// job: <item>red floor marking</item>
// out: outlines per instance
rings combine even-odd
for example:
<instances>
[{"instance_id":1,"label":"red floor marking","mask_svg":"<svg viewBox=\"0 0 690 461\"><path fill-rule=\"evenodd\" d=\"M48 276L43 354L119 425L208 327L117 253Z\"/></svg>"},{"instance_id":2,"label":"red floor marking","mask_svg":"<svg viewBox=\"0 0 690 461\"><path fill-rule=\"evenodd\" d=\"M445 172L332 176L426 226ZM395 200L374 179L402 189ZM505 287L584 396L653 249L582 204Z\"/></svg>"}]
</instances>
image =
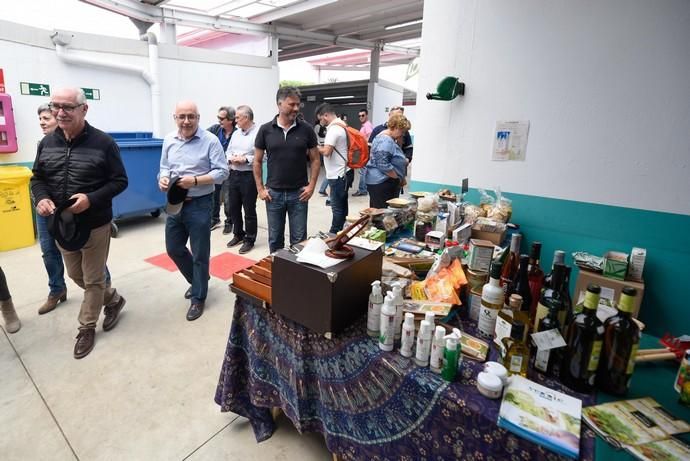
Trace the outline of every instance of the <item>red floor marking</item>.
<instances>
[{"instance_id":1,"label":"red floor marking","mask_svg":"<svg viewBox=\"0 0 690 461\"><path fill-rule=\"evenodd\" d=\"M229 280L233 273L250 266L256 263L256 261L228 252L210 258L210 274L215 277L225 280Z\"/></svg>"},{"instance_id":2,"label":"red floor marking","mask_svg":"<svg viewBox=\"0 0 690 461\"><path fill-rule=\"evenodd\" d=\"M174 272L178 270L175 264L165 252L161 254L145 259L145 261L151 264L159 267L171 272Z\"/></svg>"}]
</instances>

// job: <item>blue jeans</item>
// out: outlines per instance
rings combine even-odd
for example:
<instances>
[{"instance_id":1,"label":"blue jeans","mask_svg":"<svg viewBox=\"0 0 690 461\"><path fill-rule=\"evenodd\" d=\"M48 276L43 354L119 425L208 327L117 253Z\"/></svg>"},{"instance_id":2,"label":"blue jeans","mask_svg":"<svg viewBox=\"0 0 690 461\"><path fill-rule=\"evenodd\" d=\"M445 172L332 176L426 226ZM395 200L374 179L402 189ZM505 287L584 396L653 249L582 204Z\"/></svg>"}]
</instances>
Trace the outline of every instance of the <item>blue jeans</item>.
<instances>
[{"instance_id":1,"label":"blue jeans","mask_svg":"<svg viewBox=\"0 0 690 461\"><path fill-rule=\"evenodd\" d=\"M279 190L269 188L268 191L272 199L266 203L269 239L269 251L272 253L284 247L284 237L286 212L289 220L290 246L307 239L307 225L308 201L300 201L299 196L304 188Z\"/></svg>"},{"instance_id":2,"label":"blue jeans","mask_svg":"<svg viewBox=\"0 0 690 461\"><path fill-rule=\"evenodd\" d=\"M330 194L329 198L333 216L331 227L329 231L330 233L335 234L342 230L348 213L348 196L347 177L344 176L336 179L329 179L328 182L330 189Z\"/></svg>"},{"instance_id":3,"label":"blue jeans","mask_svg":"<svg viewBox=\"0 0 690 461\"><path fill-rule=\"evenodd\" d=\"M185 202L179 214L167 217L165 233L166 247L167 252L191 287L191 299L192 303L202 302L206 299L208 288L210 249L210 225L213 206L213 193L200 197L193 197L191 201ZM190 243L191 253L186 246L188 239Z\"/></svg>"},{"instance_id":4,"label":"blue jeans","mask_svg":"<svg viewBox=\"0 0 690 461\"><path fill-rule=\"evenodd\" d=\"M359 171L360 175L358 188L357 192L361 194L366 194L367 192L366 175L366 167L363 167L359 169Z\"/></svg>"},{"instance_id":5,"label":"blue jeans","mask_svg":"<svg viewBox=\"0 0 690 461\"><path fill-rule=\"evenodd\" d=\"M325 194L328 186L328 180L325 178L324 178L319 189L319 193L321 194Z\"/></svg>"},{"instance_id":6,"label":"blue jeans","mask_svg":"<svg viewBox=\"0 0 690 461\"><path fill-rule=\"evenodd\" d=\"M37 214L36 219L40 247L42 252L42 256L45 268L48 275L49 291L49 295L56 296L62 294L66 289L66 285L64 275L64 266L62 256L56 244L54 239L50 234L48 230L48 218Z\"/></svg>"}]
</instances>

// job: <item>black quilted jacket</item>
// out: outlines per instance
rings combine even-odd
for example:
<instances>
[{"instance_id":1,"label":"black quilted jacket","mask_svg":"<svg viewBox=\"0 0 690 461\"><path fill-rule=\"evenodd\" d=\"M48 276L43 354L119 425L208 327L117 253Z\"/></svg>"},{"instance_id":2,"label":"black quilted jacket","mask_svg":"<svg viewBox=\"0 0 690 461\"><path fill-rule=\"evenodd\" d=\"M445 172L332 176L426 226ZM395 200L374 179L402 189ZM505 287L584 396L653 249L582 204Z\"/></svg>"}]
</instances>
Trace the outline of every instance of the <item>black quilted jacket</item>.
<instances>
[{"instance_id":1,"label":"black quilted jacket","mask_svg":"<svg viewBox=\"0 0 690 461\"><path fill-rule=\"evenodd\" d=\"M120 154L119 148L112 137L86 123L84 130L71 141L67 141L62 130L58 127L52 134L46 135L39 144L31 181L31 191L36 204L45 198L51 198L57 207L76 193L86 193L90 202L90 207L82 213L82 218L92 229L112 221L112 199L128 187L128 178Z\"/></svg>"}]
</instances>

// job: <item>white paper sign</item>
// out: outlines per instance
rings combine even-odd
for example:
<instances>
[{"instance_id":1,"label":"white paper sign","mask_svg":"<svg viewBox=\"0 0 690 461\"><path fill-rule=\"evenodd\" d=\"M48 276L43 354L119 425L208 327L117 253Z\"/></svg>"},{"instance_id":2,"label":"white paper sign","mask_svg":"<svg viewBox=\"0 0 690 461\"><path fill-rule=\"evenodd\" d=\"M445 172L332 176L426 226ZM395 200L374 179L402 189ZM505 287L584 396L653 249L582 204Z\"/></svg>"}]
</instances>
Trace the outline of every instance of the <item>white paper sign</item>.
<instances>
[{"instance_id":1,"label":"white paper sign","mask_svg":"<svg viewBox=\"0 0 690 461\"><path fill-rule=\"evenodd\" d=\"M558 329L554 329L531 334L531 337L537 347L541 351L545 351L565 346L566 345L565 341L560 333Z\"/></svg>"},{"instance_id":2,"label":"white paper sign","mask_svg":"<svg viewBox=\"0 0 690 461\"><path fill-rule=\"evenodd\" d=\"M344 260L329 257L325 253L328 249L327 245L323 240L316 238L310 238L301 252L297 254L297 262L315 265L322 268L327 268L336 265Z\"/></svg>"},{"instance_id":3,"label":"white paper sign","mask_svg":"<svg viewBox=\"0 0 690 461\"><path fill-rule=\"evenodd\" d=\"M525 161L526 149L529 131L529 121L497 121L494 136L491 160L496 161Z\"/></svg>"}]
</instances>

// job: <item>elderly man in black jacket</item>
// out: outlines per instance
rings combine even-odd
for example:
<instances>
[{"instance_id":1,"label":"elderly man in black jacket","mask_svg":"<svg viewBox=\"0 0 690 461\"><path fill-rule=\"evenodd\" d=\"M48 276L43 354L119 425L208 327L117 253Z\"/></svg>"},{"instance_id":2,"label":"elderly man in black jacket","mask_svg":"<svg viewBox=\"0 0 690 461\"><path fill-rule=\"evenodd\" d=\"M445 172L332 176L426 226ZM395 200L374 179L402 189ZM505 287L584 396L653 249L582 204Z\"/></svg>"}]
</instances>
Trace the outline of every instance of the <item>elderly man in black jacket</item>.
<instances>
[{"instance_id":1,"label":"elderly man in black jacket","mask_svg":"<svg viewBox=\"0 0 690 461\"><path fill-rule=\"evenodd\" d=\"M78 216L78 223L90 232L88 239L81 248L60 249L70 278L85 291L78 319L80 325L73 356L79 360L89 354L95 344L95 328L103 305L105 305L104 332L115 326L126 300L113 288L106 286L105 269L110 243L110 223L112 219L112 199L127 188L128 180L117 144L109 135L89 125L85 119L88 108L83 90L75 88L58 89L52 96L49 107L58 120L58 128L40 142L33 170L31 189L35 200L37 213L43 216L49 216L71 199L75 202L65 210Z\"/></svg>"}]
</instances>

